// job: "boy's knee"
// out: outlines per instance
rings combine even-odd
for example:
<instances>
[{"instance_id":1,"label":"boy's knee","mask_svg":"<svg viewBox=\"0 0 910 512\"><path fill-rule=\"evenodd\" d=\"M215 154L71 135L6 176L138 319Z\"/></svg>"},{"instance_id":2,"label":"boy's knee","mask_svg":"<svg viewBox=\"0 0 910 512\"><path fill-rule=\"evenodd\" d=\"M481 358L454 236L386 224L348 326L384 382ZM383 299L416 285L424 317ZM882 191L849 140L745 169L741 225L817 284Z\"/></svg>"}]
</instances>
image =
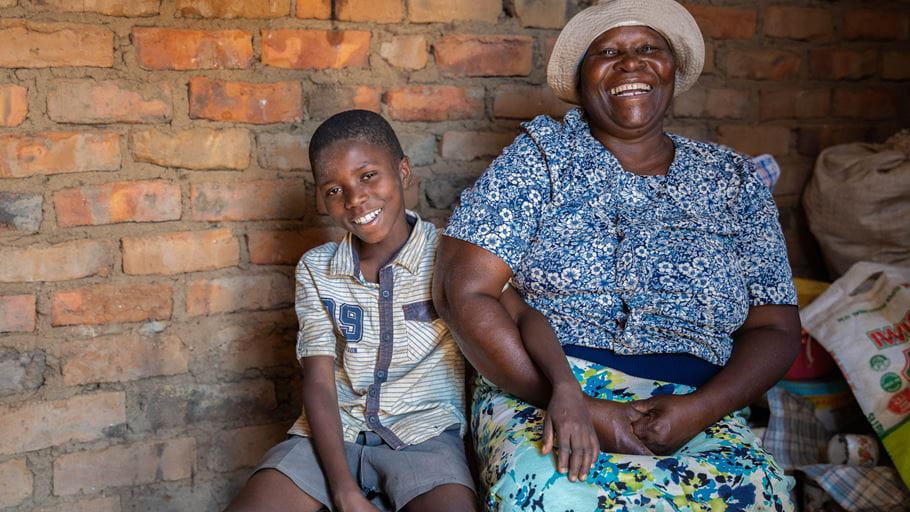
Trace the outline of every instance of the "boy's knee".
<instances>
[{"instance_id":1,"label":"boy's knee","mask_svg":"<svg viewBox=\"0 0 910 512\"><path fill-rule=\"evenodd\" d=\"M460 484L443 484L413 499L403 508L404 512L435 512L441 510L449 512L477 512L477 497L472 489Z\"/></svg>"}]
</instances>

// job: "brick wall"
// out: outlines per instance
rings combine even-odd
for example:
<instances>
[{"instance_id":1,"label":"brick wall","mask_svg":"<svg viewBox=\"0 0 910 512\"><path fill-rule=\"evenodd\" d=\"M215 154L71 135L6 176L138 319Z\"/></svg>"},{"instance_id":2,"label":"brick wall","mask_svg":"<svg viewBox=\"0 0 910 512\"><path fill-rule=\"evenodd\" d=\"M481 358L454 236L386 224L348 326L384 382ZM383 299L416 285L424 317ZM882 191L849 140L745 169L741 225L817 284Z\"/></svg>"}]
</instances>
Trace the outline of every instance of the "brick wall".
<instances>
[{"instance_id":1,"label":"brick wall","mask_svg":"<svg viewBox=\"0 0 910 512\"><path fill-rule=\"evenodd\" d=\"M225 504L262 452L279 437L300 409L299 375L293 357L292 266L305 250L337 234L315 204L306 155L307 139L319 122L338 110L356 107L378 110L391 119L416 167L419 184L408 192L408 205L442 224L459 193L514 136L518 122L540 113L560 114L566 109L545 88L545 62L559 27L581 6L573 0L308 0L0 0L0 509L80 511L216 510ZM910 119L909 2L720 0L689 4L707 36L707 69L698 86L675 101L670 126L683 134L725 143L748 153L773 152L784 168L776 192L794 266L802 276L822 273L797 202L819 149L848 140L881 140Z\"/></svg>"}]
</instances>

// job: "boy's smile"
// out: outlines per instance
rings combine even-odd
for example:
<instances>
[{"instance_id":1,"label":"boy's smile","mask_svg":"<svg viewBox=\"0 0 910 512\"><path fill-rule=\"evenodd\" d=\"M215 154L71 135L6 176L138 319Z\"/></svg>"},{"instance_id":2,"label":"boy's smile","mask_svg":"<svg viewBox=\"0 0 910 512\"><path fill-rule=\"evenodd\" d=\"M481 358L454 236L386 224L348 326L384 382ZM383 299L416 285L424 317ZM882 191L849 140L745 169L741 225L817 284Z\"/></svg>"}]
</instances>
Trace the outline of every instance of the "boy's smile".
<instances>
[{"instance_id":1,"label":"boy's smile","mask_svg":"<svg viewBox=\"0 0 910 512\"><path fill-rule=\"evenodd\" d=\"M403 202L404 188L409 179L410 169L407 157L396 163L388 150L378 145L356 140L339 140L329 145L319 159L315 174L317 190L323 197L328 214L340 226L351 232L360 241L361 257L368 256L362 252L390 251L389 257L406 242L410 231L405 215Z\"/></svg>"}]
</instances>

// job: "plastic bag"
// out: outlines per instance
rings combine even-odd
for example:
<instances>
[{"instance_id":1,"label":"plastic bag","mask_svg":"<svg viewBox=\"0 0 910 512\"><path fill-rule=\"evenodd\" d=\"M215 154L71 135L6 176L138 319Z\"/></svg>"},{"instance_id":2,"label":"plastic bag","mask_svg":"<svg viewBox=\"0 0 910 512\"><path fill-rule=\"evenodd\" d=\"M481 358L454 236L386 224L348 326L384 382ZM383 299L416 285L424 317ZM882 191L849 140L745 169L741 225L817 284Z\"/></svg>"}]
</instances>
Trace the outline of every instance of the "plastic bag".
<instances>
[{"instance_id":1,"label":"plastic bag","mask_svg":"<svg viewBox=\"0 0 910 512\"><path fill-rule=\"evenodd\" d=\"M824 347L832 355L845 376L862 410L885 446L904 482L910 484L910 384L910 268L890 266L876 263L860 262L851 267L845 275L833 283L830 288L801 312L803 325Z\"/></svg>"},{"instance_id":2,"label":"plastic bag","mask_svg":"<svg viewBox=\"0 0 910 512\"><path fill-rule=\"evenodd\" d=\"M883 144L854 143L835 146L826 149L819 155L811 178L804 192L803 203L810 229L818 241L826 264L834 277L840 276L856 261L871 261L910 267L910 166L910 131L906 130L893 136Z\"/></svg>"}]
</instances>

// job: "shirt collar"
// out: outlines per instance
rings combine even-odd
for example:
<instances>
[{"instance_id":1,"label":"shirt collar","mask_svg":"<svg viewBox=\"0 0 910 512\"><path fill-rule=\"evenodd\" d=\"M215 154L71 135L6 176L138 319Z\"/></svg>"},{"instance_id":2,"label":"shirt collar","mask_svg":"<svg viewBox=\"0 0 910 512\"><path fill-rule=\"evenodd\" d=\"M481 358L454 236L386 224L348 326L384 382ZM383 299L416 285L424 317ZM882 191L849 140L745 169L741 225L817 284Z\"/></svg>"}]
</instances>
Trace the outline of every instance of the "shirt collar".
<instances>
[{"instance_id":1,"label":"shirt collar","mask_svg":"<svg viewBox=\"0 0 910 512\"><path fill-rule=\"evenodd\" d=\"M413 274L417 273L427 242L427 229L435 229L433 225L421 220L418 214L410 210L406 210L406 214L413 226L409 238L395 256L391 264L396 264L400 265ZM352 243L353 235L348 231L337 247L330 263L330 273L337 275L348 275L355 278L359 276L359 258Z\"/></svg>"}]
</instances>

